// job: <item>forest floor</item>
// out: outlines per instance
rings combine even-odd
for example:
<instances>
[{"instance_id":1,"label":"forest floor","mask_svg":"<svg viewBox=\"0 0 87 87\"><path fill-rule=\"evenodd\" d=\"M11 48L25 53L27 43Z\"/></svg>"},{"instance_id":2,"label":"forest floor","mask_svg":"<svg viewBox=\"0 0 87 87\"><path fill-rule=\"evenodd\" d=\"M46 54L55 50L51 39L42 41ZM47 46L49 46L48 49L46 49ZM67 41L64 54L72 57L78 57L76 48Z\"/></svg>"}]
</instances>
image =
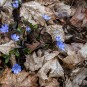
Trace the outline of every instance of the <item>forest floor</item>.
<instances>
[{"instance_id":1,"label":"forest floor","mask_svg":"<svg viewBox=\"0 0 87 87\"><path fill-rule=\"evenodd\" d=\"M87 87L87 0L0 0L0 87Z\"/></svg>"}]
</instances>

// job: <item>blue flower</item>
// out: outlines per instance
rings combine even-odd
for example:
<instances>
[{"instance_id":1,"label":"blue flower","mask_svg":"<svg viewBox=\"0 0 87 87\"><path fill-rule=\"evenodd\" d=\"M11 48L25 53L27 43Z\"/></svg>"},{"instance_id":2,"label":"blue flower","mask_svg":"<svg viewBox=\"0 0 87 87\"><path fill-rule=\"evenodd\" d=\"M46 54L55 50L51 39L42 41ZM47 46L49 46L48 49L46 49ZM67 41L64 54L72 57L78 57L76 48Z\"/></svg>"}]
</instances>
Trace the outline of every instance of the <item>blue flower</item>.
<instances>
[{"instance_id":1,"label":"blue flower","mask_svg":"<svg viewBox=\"0 0 87 87\"><path fill-rule=\"evenodd\" d=\"M3 33L5 33L9 31L9 26L6 24L5 24L1 26L0 31Z\"/></svg>"},{"instance_id":2,"label":"blue flower","mask_svg":"<svg viewBox=\"0 0 87 87\"><path fill-rule=\"evenodd\" d=\"M42 19L45 19L47 21L51 19L51 17L45 14L41 16L44 18Z\"/></svg>"},{"instance_id":3,"label":"blue flower","mask_svg":"<svg viewBox=\"0 0 87 87\"><path fill-rule=\"evenodd\" d=\"M12 34L11 37L12 40L17 41L19 40L19 36L16 34Z\"/></svg>"},{"instance_id":4,"label":"blue flower","mask_svg":"<svg viewBox=\"0 0 87 87\"><path fill-rule=\"evenodd\" d=\"M20 1L16 0L12 3L13 8L18 8L19 6L19 2Z\"/></svg>"},{"instance_id":5,"label":"blue flower","mask_svg":"<svg viewBox=\"0 0 87 87\"><path fill-rule=\"evenodd\" d=\"M17 73L21 72L21 66L18 64L14 64L12 68L12 72L15 74L19 74Z\"/></svg>"},{"instance_id":6,"label":"blue flower","mask_svg":"<svg viewBox=\"0 0 87 87\"><path fill-rule=\"evenodd\" d=\"M61 38L62 37L58 36L56 37L57 45L59 48L60 49L64 51L65 49L65 45L61 39Z\"/></svg>"},{"instance_id":7,"label":"blue flower","mask_svg":"<svg viewBox=\"0 0 87 87\"><path fill-rule=\"evenodd\" d=\"M56 41L61 41L61 37L59 36L57 36L56 39Z\"/></svg>"},{"instance_id":8,"label":"blue flower","mask_svg":"<svg viewBox=\"0 0 87 87\"><path fill-rule=\"evenodd\" d=\"M28 25L26 28L27 33L28 32L32 31L31 30L31 29Z\"/></svg>"},{"instance_id":9,"label":"blue flower","mask_svg":"<svg viewBox=\"0 0 87 87\"><path fill-rule=\"evenodd\" d=\"M65 49L65 44L61 41L57 41L57 45L59 48L60 49L64 51Z\"/></svg>"}]
</instances>

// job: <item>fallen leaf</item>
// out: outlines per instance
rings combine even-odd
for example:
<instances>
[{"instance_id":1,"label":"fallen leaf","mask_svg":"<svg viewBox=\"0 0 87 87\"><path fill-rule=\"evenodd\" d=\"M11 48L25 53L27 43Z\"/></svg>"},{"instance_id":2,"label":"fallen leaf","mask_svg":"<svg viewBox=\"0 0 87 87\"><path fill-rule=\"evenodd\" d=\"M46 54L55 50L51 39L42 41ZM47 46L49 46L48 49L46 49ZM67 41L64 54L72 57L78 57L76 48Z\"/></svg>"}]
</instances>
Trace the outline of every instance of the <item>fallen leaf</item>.
<instances>
[{"instance_id":1,"label":"fallen leaf","mask_svg":"<svg viewBox=\"0 0 87 87\"><path fill-rule=\"evenodd\" d=\"M82 57L86 58L84 59L87 60L87 43L81 48L82 49L78 51L81 53Z\"/></svg>"},{"instance_id":2,"label":"fallen leaf","mask_svg":"<svg viewBox=\"0 0 87 87\"><path fill-rule=\"evenodd\" d=\"M34 52L34 53L30 55L26 55L26 62L24 64L27 70L28 69L32 71L34 71L40 69L44 64L45 63L49 60L55 58L55 56L57 56L59 52L55 51L56 52L52 52L50 53L49 51L45 51L43 52L40 50L39 49L37 53ZM44 54L43 56L41 55Z\"/></svg>"},{"instance_id":3,"label":"fallen leaf","mask_svg":"<svg viewBox=\"0 0 87 87\"><path fill-rule=\"evenodd\" d=\"M31 50L29 51L33 51L39 47L41 43L37 41L35 42L34 42L31 44L26 43L25 45Z\"/></svg>"},{"instance_id":4,"label":"fallen leaf","mask_svg":"<svg viewBox=\"0 0 87 87\"><path fill-rule=\"evenodd\" d=\"M0 85L1 83L2 87L5 87L7 84L7 87L13 87L11 86L20 87L38 87L36 83L37 79L36 75L32 74L30 74L27 72L23 71L19 73L16 75L11 72L11 69L5 69L5 70L0 78Z\"/></svg>"},{"instance_id":5,"label":"fallen leaf","mask_svg":"<svg viewBox=\"0 0 87 87\"><path fill-rule=\"evenodd\" d=\"M43 27L46 23L45 20L41 17L43 16L41 15L46 14L50 16L53 18L54 16L54 13L50 10L52 9L46 8L48 7L43 6L39 3L34 1L32 1L22 4L22 6L20 10L20 17L21 17L26 20L27 20L34 25L37 24L41 24ZM53 16L53 17L52 17L52 16Z\"/></svg>"},{"instance_id":6,"label":"fallen leaf","mask_svg":"<svg viewBox=\"0 0 87 87\"><path fill-rule=\"evenodd\" d=\"M0 1L2 1L3 5L2 3L1 15L0 13L1 16L0 16L2 20L2 23L5 24L9 24L14 23L13 17L12 14L13 9L11 4L12 2L12 0L1 0Z\"/></svg>"},{"instance_id":7,"label":"fallen leaf","mask_svg":"<svg viewBox=\"0 0 87 87\"><path fill-rule=\"evenodd\" d=\"M15 42L11 40L10 42L0 45L0 52L2 52L4 54L9 54L9 50L10 52L13 48L18 47L16 43Z\"/></svg>"},{"instance_id":8,"label":"fallen leaf","mask_svg":"<svg viewBox=\"0 0 87 87\"><path fill-rule=\"evenodd\" d=\"M59 19L62 18L70 16L71 12L71 10L70 6L65 4L62 2L58 3L57 3L54 8L55 8L55 13L56 15Z\"/></svg>"},{"instance_id":9,"label":"fallen leaf","mask_svg":"<svg viewBox=\"0 0 87 87\"><path fill-rule=\"evenodd\" d=\"M82 23L85 17L85 9L84 8L80 6L81 7L78 7L74 15L70 20L70 21L72 24L73 25L77 27L81 27L82 25Z\"/></svg>"},{"instance_id":10,"label":"fallen leaf","mask_svg":"<svg viewBox=\"0 0 87 87\"><path fill-rule=\"evenodd\" d=\"M46 32L48 32L51 36L54 41L55 41L57 36L61 37L61 40L64 41L65 39L65 35L63 29L61 25L50 25L46 27Z\"/></svg>"},{"instance_id":11,"label":"fallen leaf","mask_svg":"<svg viewBox=\"0 0 87 87\"><path fill-rule=\"evenodd\" d=\"M41 79L43 83L44 80L48 80L49 77L63 77L64 76L64 72L62 67L59 63L57 59L53 58L55 59L52 59L46 62L43 66L38 72L38 77L39 75L40 81Z\"/></svg>"}]
</instances>

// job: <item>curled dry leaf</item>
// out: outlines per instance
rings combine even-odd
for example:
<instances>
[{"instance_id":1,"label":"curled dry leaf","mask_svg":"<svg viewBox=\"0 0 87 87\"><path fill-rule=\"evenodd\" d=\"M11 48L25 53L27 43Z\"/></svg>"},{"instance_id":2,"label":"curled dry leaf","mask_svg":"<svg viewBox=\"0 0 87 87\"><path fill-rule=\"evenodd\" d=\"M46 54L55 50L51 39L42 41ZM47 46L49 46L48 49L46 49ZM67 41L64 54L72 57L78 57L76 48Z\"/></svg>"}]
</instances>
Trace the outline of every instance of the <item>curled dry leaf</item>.
<instances>
[{"instance_id":1,"label":"curled dry leaf","mask_svg":"<svg viewBox=\"0 0 87 87\"><path fill-rule=\"evenodd\" d=\"M2 52L4 54L9 54L9 50L10 52L13 48L18 47L16 43L17 42L15 42L11 40L10 42L0 45L0 52Z\"/></svg>"},{"instance_id":2,"label":"curled dry leaf","mask_svg":"<svg viewBox=\"0 0 87 87\"><path fill-rule=\"evenodd\" d=\"M61 25L51 25L46 27L46 32L47 32L51 35L53 40L55 41L56 37L57 36L61 37L61 40L64 41L65 39L65 35L63 29Z\"/></svg>"},{"instance_id":3,"label":"curled dry leaf","mask_svg":"<svg viewBox=\"0 0 87 87\"><path fill-rule=\"evenodd\" d=\"M87 42L81 49L79 52L81 53L82 57L84 57L86 61L87 59Z\"/></svg>"},{"instance_id":4,"label":"curled dry leaf","mask_svg":"<svg viewBox=\"0 0 87 87\"><path fill-rule=\"evenodd\" d=\"M27 72L23 71L19 73L16 75L12 73L10 69L5 69L4 73L3 74L0 78L0 85L1 83L2 87L4 87L6 86L4 85L8 85L5 87L11 87L15 86L13 87L38 87L36 83L37 79L36 75L32 74L30 74Z\"/></svg>"},{"instance_id":5,"label":"curled dry leaf","mask_svg":"<svg viewBox=\"0 0 87 87\"><path fill-rule=\"evenodd\" d=\"M43 54L41 50L38 50L37 55L34 51L34 53L30 55L26 55L26 61L24 65L25 65L26 69L28 69L32 71L34 71L40 69L46 61L47 61L54 58L54 57L58 55L58 52L54 52L50 53L47 51L45 51L43 57L42 54Z\"/></svg>"},{"instance_id":6,"label":"curled dry leaf","mask_svg":"<svg viewBox=\"0 0 87 87\"><path fill-rule=\"evenodd\" d=\"M39 80L41 83L42 85L46 79L47 82L48 81L50 77L63 77L64 76L64 72L63 69L59 63L57 59L52 59L48 61L43 65L43 66L38 72Z\"/></svg>"},{"instance_id":7,"label":"curled dry leaf","mask_svg":"<svg viewBox=\"0 0 87 87\"><path fill-rule=\"evenodd\" d=\"M34 1L32 1L22 4L22 6L20 10L20 17L24 18L24 19L29 21L30 23L34 24L38 24L45 25L46 23L44 19L42 17L43 14L46 14L52 17L53 19L54 15L53 12L48 8L43 6L39 3Z\"/></svg>"},{"instance_id":8,"label":"curled dry leaf","mask_svg":"<svg viewBox=\"0 0 87 87\"><path fill-rule=\"evenodd\" d=\"M13 9L11 4L12 2L12 0L0 0L1 1L3 1L2 9L1 10L1 14L0 15L2 16L0 16L2 20L2 23L5 24L10 24L14 22L12 14Z\"/></svg>"}]
</instances>

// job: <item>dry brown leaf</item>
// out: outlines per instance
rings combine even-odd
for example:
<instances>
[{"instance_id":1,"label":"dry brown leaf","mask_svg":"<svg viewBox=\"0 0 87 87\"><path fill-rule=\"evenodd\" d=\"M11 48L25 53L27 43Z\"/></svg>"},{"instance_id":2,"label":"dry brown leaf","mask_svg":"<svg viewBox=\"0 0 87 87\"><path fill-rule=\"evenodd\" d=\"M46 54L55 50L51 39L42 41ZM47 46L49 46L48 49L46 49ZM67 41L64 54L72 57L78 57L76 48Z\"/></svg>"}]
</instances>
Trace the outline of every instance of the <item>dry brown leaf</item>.
<instances>
[{"instance_id":1,"label":"dry brown leaf","mask_svg":"<svg viewBox=\"0 0 87 87\"><path fill-rule=\"evenodd\" d=\"M39 78L43 85L44 80L48 80L48 78L53 77L63 77L64 76L64 72L63 69L59 63L57 59L52 59L48 61L43 65L43 66L38 72L38 74Z\"/></svg>"},{"instance_id":2,"label":"dry brown leaf","mask_svg":"<svg viewBox=\"0 0 87 87\"><path fill-rule=\"evenodd\" d=\"M0 52L2 52L4 54L9 54L9 50L10 52L13 48L18 47L16 43L15 42L11 40L10 42L0 45Z\"/></svg>"},{"instance_id":3,"label":"dry brown leaf","mask_svg":"<svg viewBox=\"0 0 87 87\"><path fill-rule=\"evenodd\" d=\"M80 70L76 73L77 74L73 76L73 73L72 76L71 75L72 78L72 83L73 87L79 87L82 83L82 82L87 76L87 69L86 68L83 68L79 69Z\"/></svg>"},{"instance_id":4,"label":"dry brown leaf","mask_svg":"<svg viewBox=\"0 0 87 87\"><path fill-rule=\"evenodd\" d=\"M10 24L14 22L12 14L13 8L11 4L12 2L12 0L0 0L1 1L3 2L1 2L3 7L2 7L0 16L2 20L2 23L5 24Z\"/></svg>"},{"instance_id":5,"label":"dry brown leaf","mask_svg":"<svg viewBox=\"0 0 87 87\"><path fill-rule=\"evenodd\" d=\"M55 41L56 40L56 36L62 37L61 38L61 40L64 41L65 39L65 35L63 29L61 25L51 25L46 27L46 32L47 32L51 35L53 40Z\"/></svg>"},{"instance_id":6,"label":"dry brown leaf","mask_svg":"<svg viewBox=\"0 0 87 87\"><path fill-rule=\"evenodd\" d=\"M54 15L52 11L48 8L43 6L39 3L34 1L32 1L22 4L22 6L20 10L20 17L22 17L22 18L27 20L34 25L34 24L38 24L45 25L46 23L44 19L42 17L43 14L47 14L48 15L52 17L50 18L54 18Z\"/></svg>"},{"instance_id":7,"label":"dry brown leaf","mask_svg":"<svg viewBox=\"0 0 87 87\"><path fill-rule=\"evenodd\" d=\"M43 5L48 5L52 4L57 3L60 1L58 0L34 0L42 4Z\"/></svg>"},{"instance_id":8,"label":"dry brown leaf","mask_svg":"<svg viewBox=\"0 0 87 87\"><path fill-rule=\"evenodd\" d=\"M35 52L31 55L27 55L26 58L26 62L24 64L27 70L28 69L32 71L38 70L38 69L42 67L44 58L44 56L41 56L42 54L41 50L38 51L38 57Z\"/></svg>"},{"instance_id":9,"label":"dry brown leaf","mask_svg":"<svg viewBox=\"0 0 87 87\"><path fill-rule=\"evenodd\" d=\"M59 85L59 81L58 83L57 79L53 78L48 78L48 80L44 80L42 83L40 79L39 81L40 85L46 87L61 87Z\"/></svg>"},{"instance_id":10,"label":"dry brown leaf","mask_svg":"<svg viewBox=\"0 0 87 87\"><path fill-rule=\"evenodd\" d=\"M48 52L50 51L45 51L43 57L42 54L43 54L41 50L38 50L37 55L34 51L34 53L30 55L26 55L26 61L24 65L25 65L26 69L28 69L32 71L34 71L40 69L43 65L43 64L49 60L54 58L54 57L58 55L59 52L55 52L57 51L50 53Z\"/></svg>"},{"instance_id":11,"label":"dry brown leaf","mask_svg":"<svg viewBox=\"0 0 87 87\"><path fill-rule=\"evenodd\" d=\"M81 6L79 7L78 7L74 15L70 20L70 21L72 24L73 25L77 27L81 27L83 23L83 21L85 17L86 13L85 15L85 9Z\"/></svg>"},{"instance_id":12,"label":"dry brown leaf","mask_svg":"<svg viewBox=\"0 0 87 87\"><path fill-rule=\"evenodd\" d=\"M0 0L0 5L3 5L4 4L6 0Z\"/></svg>"},{"instance_id":13,"label":"dry brown leaf","mask_svg":"<svg viewBox=\"0 0 87 87\"><path fill-rule=\"evenodd\" d=\"M68 5L66 5L62 2L58 3L55 5L55 9L56 13L55 11L56 16L58 16L58 18L63 18L67 16L70 16L71 12L70 6Z\"/></svg>"},{"instance_id":14,"label":"dry brown leaf","mask_svg":"<svg viewBox=\"0 0 87 87\"><path fill-rule=\"evenodd\" d=\"M33 51L39 47L41 43L37 41L35 42L31 43L33 44L26 44L28 43L24 44L32 51Z\"/></svg>"},{"instance_id":15,"label":"dry brown leaf","mask_svg":"<svg viewBox=\"0 0 87 87\"><path fill-rule=\"evenodd\" d=\"M36 75L32 74L30 74L27 72L23 71L19 73L16 75L12 73L10 69L5 69L4 73L3 74L0 78L0 83L2 86L3 87L4 84L4 87L7 85L9 87L14 87L12 86L17 87L38 87L36 83L37 79Z\"/></svg>"},{"instance_id":16,"label":"dry brown leaf","mask_svg":"<svg viewBox=\"0 0 87 87\"><path fill-rule=\"evenodd\" d=\"M70 69L74 68L77 64L82 63L84 61L84 57L83 59L77 49L73 49L73 47L67 44L66 47L67 56L65 57L63 57L59 56L59 58L63 61L64 67L70 68ZM79 45L79 44L78 43L78 45Z\"/></svg>"}]
</instances>

